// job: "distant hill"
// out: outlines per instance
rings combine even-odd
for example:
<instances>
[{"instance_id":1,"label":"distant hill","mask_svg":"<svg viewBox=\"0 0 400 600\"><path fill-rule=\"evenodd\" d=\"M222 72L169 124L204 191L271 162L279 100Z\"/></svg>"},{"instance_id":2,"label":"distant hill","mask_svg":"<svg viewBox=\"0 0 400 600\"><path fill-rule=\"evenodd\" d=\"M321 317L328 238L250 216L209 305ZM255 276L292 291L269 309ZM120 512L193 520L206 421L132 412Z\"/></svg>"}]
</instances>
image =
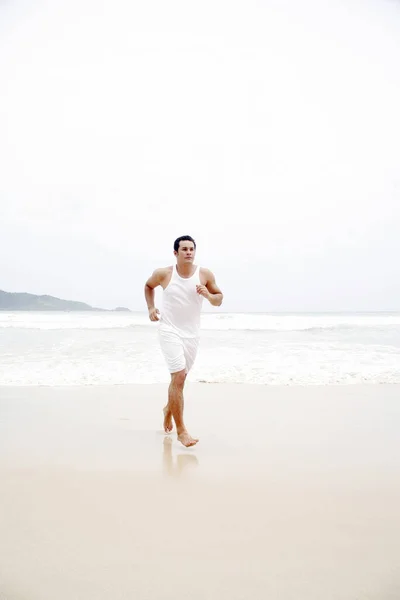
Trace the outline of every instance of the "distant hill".
<instances>
[{"instance_id":1,"label":"distant hill","mask_svg":"<svg viewBox=\"0 0 400 600\"><path fill-rule=\"evenodd\" d=\"M94 311L107 310L94 307L82 302L65 300L48 295L37 295L26 293L11 293L0 290L0 310L26 310L49 311L53 310L66 311ZM124 310L130 312L128 308L118 307L118 311Z\"/></svg>"}]
</instances>

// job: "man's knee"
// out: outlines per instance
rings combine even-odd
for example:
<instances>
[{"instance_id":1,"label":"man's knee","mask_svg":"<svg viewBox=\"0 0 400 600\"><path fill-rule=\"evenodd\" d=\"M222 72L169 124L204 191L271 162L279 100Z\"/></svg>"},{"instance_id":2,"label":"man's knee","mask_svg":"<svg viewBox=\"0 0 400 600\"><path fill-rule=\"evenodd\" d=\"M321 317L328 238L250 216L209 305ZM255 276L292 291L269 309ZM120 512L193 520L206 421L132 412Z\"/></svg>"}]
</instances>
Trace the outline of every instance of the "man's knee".
<instances>
[{"instance_id":1,"label":"man's knee","mask_svg":"<svg viewBox=\"0 0 400 600\"><path fill-rule=\"evenodd\" d=\"M171 374L171 382L172 384L183 388L187 374L185 370L184 370Z\"/></svg>"}]
</instances>

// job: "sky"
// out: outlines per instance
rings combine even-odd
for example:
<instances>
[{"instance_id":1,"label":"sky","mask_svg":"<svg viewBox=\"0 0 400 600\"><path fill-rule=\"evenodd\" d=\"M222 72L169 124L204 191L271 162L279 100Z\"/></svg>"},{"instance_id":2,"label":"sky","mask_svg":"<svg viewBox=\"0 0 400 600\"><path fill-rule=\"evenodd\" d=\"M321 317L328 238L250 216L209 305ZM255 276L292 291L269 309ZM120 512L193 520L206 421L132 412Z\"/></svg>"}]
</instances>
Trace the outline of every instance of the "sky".
<instances>
[{"instance_id":1,"label":"sky","mask_svg":"<svg viewBox=\"0 0 400 600\"><path fill-rule=\"evenodd\" d=\"M107 308L122 306L145 311L143 285L154 269L174 263L173 240L183 234L191 234L197 241L197 263L212 270L225 296L222 311L281 311L400 310L400 2L392 0L203 0L202 4L179 0L144 2L133 0L1 0L0 9L0 290L52 295Z\"/></svg>"}]
</instances>

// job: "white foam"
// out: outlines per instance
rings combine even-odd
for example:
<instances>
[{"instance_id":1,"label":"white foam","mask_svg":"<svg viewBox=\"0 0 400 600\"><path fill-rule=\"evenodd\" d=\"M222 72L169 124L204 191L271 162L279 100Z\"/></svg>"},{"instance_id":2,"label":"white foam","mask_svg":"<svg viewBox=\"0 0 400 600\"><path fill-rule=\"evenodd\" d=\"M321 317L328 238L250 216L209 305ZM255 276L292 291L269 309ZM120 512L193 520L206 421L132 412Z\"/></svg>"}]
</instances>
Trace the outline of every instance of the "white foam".
<instances>
[{"instance_id":1,"label":"white foam","mask_svg":"<svg viewBox=\"0 0 400 600\"><path fill-rule=\"evenodd\" d=\"M274 385L297 385L367 383L400 383L400 315L227 315L205 314L199 355L190 377L191 381L255 383ZM3 328L0 334L0 385L84 385L167 382L169 378L158 344L156 325L149 322L146 313L0 313Z\"/></svg>"},{"instance_id":2,"label":"white foam","mask_svg":"<svg viewBox=\"0 0 400 600\"><path fill-rule=\"evenodd\" d=\"M0 328L34 329L47 330L70 329L104 329L127 328L137 326L146 326L150 324L146 313L105 312L101 311L91 312L62 312L58 311L50 312L30 311L32 312L18 311L13 312L0 312Z\"/></svg>"},{"instance_id":3,"label":"white foam","mask_svg":"<svg viewBox=\"0 0 400 600\"><path fill-rule=\"evenodd\" d=\"M300 331L324 329L354 328L359 327L367 328L380 327L386 327L394 325L400 326L400 314L396 313L346 314L247 314L236 313L228 314L205 314L202 315L202 329L216 330L285 331Z\"/></svg>"},{"instance_id":4,"label":"white foam","mask_svg":"<svg viewBox=\"0 0 400 600\"><path fill-rule=\"evenodd\" d=\"M309 331L321 329L366 328L400 326L400 313L330 314L281 314L247 313L202 313L202 329L226 331L232 330L267 331ZM109 312L105 311L87 312L25 312L21 311L9 312L0 312L0 328L37 329L47 330L68 329L114 329L138 327L154 327L145 312Z\"/></svg>"}]
</instances>

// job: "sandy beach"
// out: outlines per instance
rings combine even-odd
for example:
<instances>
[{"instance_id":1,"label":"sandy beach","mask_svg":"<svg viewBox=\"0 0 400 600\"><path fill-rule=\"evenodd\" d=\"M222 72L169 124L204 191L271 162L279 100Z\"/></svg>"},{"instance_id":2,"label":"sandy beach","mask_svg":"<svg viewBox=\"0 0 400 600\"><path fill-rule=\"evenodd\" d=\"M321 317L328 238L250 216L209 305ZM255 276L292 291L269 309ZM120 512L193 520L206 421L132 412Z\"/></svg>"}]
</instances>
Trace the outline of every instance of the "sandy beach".
<instances>
[{"instance_id":1,"label":"sandy beach","mask_svg":"<svg viewBox=\"0 0 400 600\"><path fill-rule=\"evenodd\" d=\"M189 384L186 391L186 420L190 432L201 439L194 449L186 449L161 430L165 385L62 387L0 387L0 600L99 600L108 599L169 600L189 597L193 600L397 600L400 596L400 387L393 385L307 387Z\"/></svg>"}]
</instances>

